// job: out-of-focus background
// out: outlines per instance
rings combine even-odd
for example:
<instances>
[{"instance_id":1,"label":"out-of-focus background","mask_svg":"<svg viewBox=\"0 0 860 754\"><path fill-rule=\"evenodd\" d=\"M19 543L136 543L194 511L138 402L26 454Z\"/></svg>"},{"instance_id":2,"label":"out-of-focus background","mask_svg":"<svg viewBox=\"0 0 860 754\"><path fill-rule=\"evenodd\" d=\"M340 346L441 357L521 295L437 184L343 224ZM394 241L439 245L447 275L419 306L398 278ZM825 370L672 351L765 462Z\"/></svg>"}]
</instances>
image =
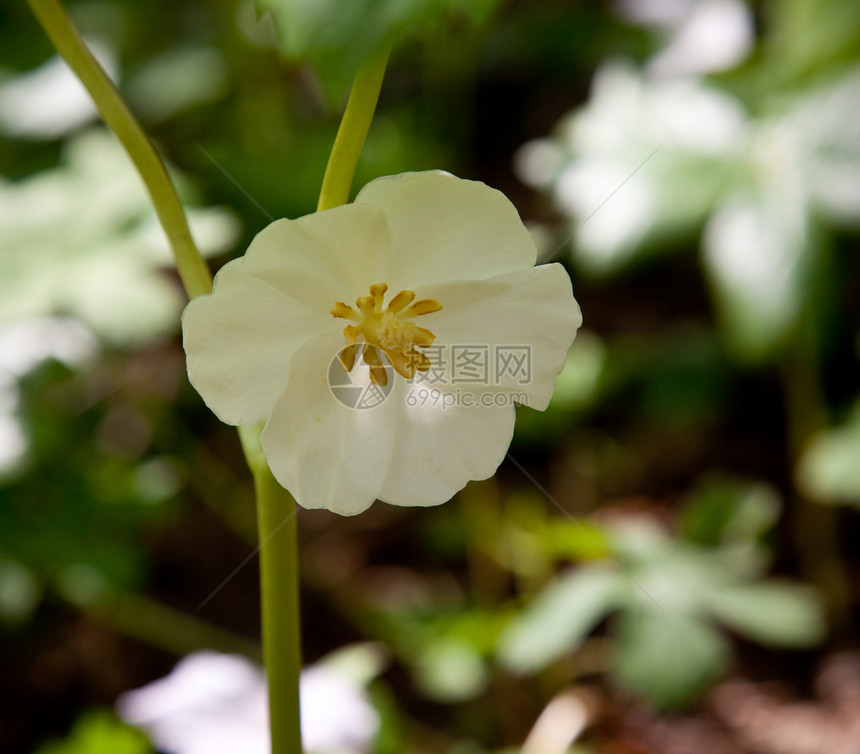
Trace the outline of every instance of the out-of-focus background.
<instances>
[{"instance_id":1,"label":"out-of-focus background","mask_svg":"<svg viewBox=\"0 0 860 754\"><path fill-rule=\"evenodd\" d=\"M355 188L379 175L438 167L507 192L534 233L543 258L568 265L585 320L548 411L521 410L509 458L494 479L473 484L439 509L400 509L379 504L358 518L300 512L306 745L312 753L855 754L860 750L860 666L858 568L860 481L860 6L853 0L380 1L215 0L76 0L67 7L174 172L199 242L215 268L237 255L271 219L311 213L354 66L389 31L398 35L377 114L357 174ZM187 384L177 325L184 298L137 174L21 2L0 6L0 751L25 754L264 753L253 496L234 431L219 424Z\"/></svg>"}]
</instances>

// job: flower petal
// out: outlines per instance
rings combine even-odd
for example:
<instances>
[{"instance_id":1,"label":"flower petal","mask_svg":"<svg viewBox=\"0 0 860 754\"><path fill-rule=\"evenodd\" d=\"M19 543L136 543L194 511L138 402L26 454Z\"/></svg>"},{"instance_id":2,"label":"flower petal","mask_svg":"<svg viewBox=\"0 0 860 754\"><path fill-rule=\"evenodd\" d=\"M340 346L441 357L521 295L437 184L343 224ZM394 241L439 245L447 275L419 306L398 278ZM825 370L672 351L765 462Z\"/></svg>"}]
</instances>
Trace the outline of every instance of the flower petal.
<instances>
[{"instance_id":1,"label":"flower petal","mask_svg":"<svg viewBox=\"0 0 860 754\"><path fill-rule=\"evenodd\" d=\"M286 388L291 356L300 346L315 335L335 328L333 318L326 312L315 311L294 301L283 292L260 279L246 274L240 259L226 265L217 275L213 294L196 298L188 304L182 317L183 343L186 352L189 380L213 412L224 422L234 425L246 425L265 420Z\"/></svg>"},{"instance_id":2,"label":"flower petal","mask_svg":"<svg viewBox=\"0 0 860 754\"><path fill-rule=\"evenodd\" d=\"M419 295L435 298L442 303L442 310L422 318L421 323L437 336L434 346L440 357L435 364L430 350L431 376L436 382L432 386L444 391L467 390L474 394L515 393L518 401L539 410L546 408L554 391L556 378L566 363L568 350L582 321L580 309L572 294L569 276L561 264L550 264L512 273L489 280L433 285L420 290ZM486 366L485 377L476 378L474 368L466 380L457 360L467 358L469 351Z\"/></svg>"},{"instance_id":3,"label":"flower petal","mask_svg":"<svg viewBox=\"0 0 860 754\"><path fill-rule=\"evenodd\" d=\"M394 290L443 281L481 279L533 266L536 258L536 247L513 205L502 193L479 182L460 179L443 172L429 171L379 178L366 185L355 198L357 206L375 205L384 211L392 234L393 251L391 279L387 280Z\"/></svg>"},{"instance_id":4,"label":"flower petal","mask_svg":"<svg viewBox=\"0 0 860 754\"><path fill-rule=\"evenodd\" d=\"M389 471L378 497L384 502L404 506L429 506L444 503L471 480L485 479L491 476L504 458L512 438L515 418L514 405L495 407L444 405L442 393L436 399L406 401L411 385L399 379L395 392L389 399L395 407L395 420L393 433L397 438Z\"/></svg>"},{"instance_id":5,"label":"flower petal","mask_svg":"<svg viewBox=\"0 0 860 754\"><path fill-rule=\"evenodd\" d=\"M317 337L296 353L291 363L287 393L277 402L261 437L264 452L275 478L291 492L299 504L306 508L326 508L342 515L358 514L368 508L377 497L389 467L395 438L391 430L393 405L389 399L372 408L357 409L346 406L334 397L327 384L328 367L343 345L342 335L336 333ZM367 367L359 362L352 374L362 386L368 387Z\"/></svg>"},{"instance_id":6,"label":"flower petal","mask_svg":"<svg viewBox=\"0 0 860 754\"><path fill-rule=\"evenodd\" d=\"M333 304L339 300L350 304L361 296L366 296L370 285L381 282L389 269L391 250L391 238L384 212L370 205L358 206L351 204L304 216L294 220L279 220L269 225L256 236L243 258L245 273L255 275L280 288L297 300L311 307L322 307L328 317Z\"/></svg>"}]
</instances>

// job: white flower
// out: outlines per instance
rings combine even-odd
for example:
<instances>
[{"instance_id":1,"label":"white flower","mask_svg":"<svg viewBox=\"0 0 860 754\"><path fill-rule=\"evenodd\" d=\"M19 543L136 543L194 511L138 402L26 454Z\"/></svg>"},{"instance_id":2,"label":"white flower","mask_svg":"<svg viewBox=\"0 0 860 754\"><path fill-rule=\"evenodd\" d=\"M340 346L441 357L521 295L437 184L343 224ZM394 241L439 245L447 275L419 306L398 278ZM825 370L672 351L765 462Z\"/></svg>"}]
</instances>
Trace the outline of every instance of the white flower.
<instances>
[{"instance_id":1,"label":"white flower","mask_svg":"<svg viewBox=\"0 0 860 754\"><path fill-rule=\"evenodd\" d=\"M168 675L141 688L124 693L117 701L117 711L124 721L145 731L156 746L174 754L270 754L267 691L263 669L242 656L222 654L211 651L197 651L183 658ZM302 670L300 679L301 721L303 748L307 754L361 754L369 749L379 727L379 717L368 700L364 687L333 663L324 661Z\"/></svg>"},{"instance_id":2,"label":"white flower","mask_svg":"<svg viewBox=\"0 0 860 754\"><path fill-rule=\"evenodd\" d=\"M355 515L379 500L398 505L434 505L446 501L470 480L491 477L505 455L513 433L515 401L545 410L581 318L566 271L558 264L535 267L536 248L512 204L497 190L438 171L381 178L367 185L352 204L292 220L277 221L257 235L244 257L228 264L217 274L213 294L191 301L182 319L190 380L212 410L226 423L240 425L266 422L261 441L273 474L304 506ZM330 375L346 384L337 388L376 396L353 405L332 387Z\"/></svg>"}]
</instances>

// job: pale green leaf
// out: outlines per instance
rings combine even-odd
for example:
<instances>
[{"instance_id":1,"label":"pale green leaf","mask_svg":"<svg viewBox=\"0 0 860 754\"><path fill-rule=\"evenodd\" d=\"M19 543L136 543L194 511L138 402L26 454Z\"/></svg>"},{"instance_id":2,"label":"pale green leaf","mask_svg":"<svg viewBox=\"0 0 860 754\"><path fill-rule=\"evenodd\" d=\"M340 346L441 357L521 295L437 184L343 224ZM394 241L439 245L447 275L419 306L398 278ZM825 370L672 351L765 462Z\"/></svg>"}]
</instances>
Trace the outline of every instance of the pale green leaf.
<instances>
[{"instance_id":1,"label":"pale green leaf","mask_svg":"<svg viewBox=\"0 0 860 754\"><path fill-rule=\"evenodd\" d=\"M622 604L629 589L627 578L617 570L601 566L578 569L562 575L549 584L518 617L511 622L500 638L498 652L501 663L518 674L536 672L577 648L593 627L610 611Z\"/></svg>"},{"instance_id":2,"label":"pale green leaf","mask_svg":"<svg viewBox=\"0 0 860 754\"><path fill-rule=\"evenodd\" d=\"M804 301L813 249L804 189L797 175L760 193L748 192L729 197L708 222L703 239L704 264L716 303L718 319L726 344L736 359L750 363L760 363L775 357L785 345L798 321ZM771 138L762 128L761 140Z\"/></svg>"},{"instance_id":3,"label":"pale green leaf","mask_svg":"<svg viewBox=\"0 0 860 754\"><path fill-rule=\"evenodd\" d=\"M712 614L727 625L742 634L763 644L790 647L802 647L816 644L824 637L825 625L821 607L810 589L797 585L771 580L755 584L731 586L708 595L708 606Z\"/></svg>"},{"instance_id":4,"label":"pale green leaf","mask_svg":"<svg viewBox=\"0 0 860 754\"><path fill-rule=\"evenodd\" d=\"M449 703L462 701L473 698L483 691L489 678L488 670L485 661L472 644L456 639L440 639L426 645L414 667L416 682L427 696L438 701Z\"/></svg>"},{"instance_id":5,"label":"pale green leaf","mask_svg":"<svg viewBox=\"0 0 860 754\"><path fill-rule=\"evenodd\" d=\"M830 503L850 503L860 506L860 406L857 406L844 425L817 434L811 439L799 461L796 472L799 486L814 499Z\"/></svg>"},{"instance_id":6,"label":"pale green leaf","mask_svg":"<svg viewBox=\"0 0 860 754\"><path fill-rule=\"evenodd\" d=\"M723 670L729 658L728 647L720 635L703 622L649 606L638 611L625 612L619 617L614 664L615 677L624 686L642 695L660 709L680 708L695 699Z\"/></svg>"},{"instance_id":7,"label":"pale green leaf","mask_svg":"<svg viewBox=\"0 0 860 754\"><path fill-rule=\"evenodd\" d=\"M174 266L165 237L157 223L144 187L118 142L107 131L95 129L84 133L67 142L61 165L16 182L0 180L0 246L3 250L3 273L0 277L0 324L27 318L61 314L82 321L100 337L117 344L139 343L175 331L185 298L178 286L164 271ZM230 214L212 207L201 216L190 213L192 231L202 250L223 251L236 239L238 227Z\"/></svg>"}]
</instances>

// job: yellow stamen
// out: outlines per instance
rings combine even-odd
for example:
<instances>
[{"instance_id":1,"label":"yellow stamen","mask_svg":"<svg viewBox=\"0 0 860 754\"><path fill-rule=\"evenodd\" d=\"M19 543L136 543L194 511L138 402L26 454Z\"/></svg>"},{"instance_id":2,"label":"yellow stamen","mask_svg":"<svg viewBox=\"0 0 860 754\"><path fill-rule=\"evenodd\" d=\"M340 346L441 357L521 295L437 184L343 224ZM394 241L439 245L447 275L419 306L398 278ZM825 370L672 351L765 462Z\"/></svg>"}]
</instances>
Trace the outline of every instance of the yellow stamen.
<instances>
[{"instance_id":1,"label":"yellow stamen","mask_svg":"<svg viewBox=\"0 0 860 754\"><path fill-rule=\"evenodd\" d=\"M410 317L432 313L442 309L441 305L438 301L431 299L423 299L414 303L406 310L405 315Z\"/></svg>"},{"instance_id":2,"label":"yellow stamen","mask_svg":"<svg viewBox=\"0 0 860 754\"><path fill-rule=\"evenodd\" d=\"M343 302L336 302L331 310L331 314L336 318L349 319L356 321L361 321L361 316L349 306Z\"/></svg>"},{"instance_id":3,"label":"yellow stamen","mask_svg":"<svg viewBox=\"0 0 860 754\"><path fill-rule=\"evenodd\" d=\"M414 377L416 372L427 372L431 365L430 359L417 347L427 347L435 341L436 337L430 330L415 325L409 318L429 314L441 310L441 304L433 299L422 299L414 302L415 294L412 290L401 290L391 299L387 307L383 309L384 297L388 289L386 282L370 286L369 296L359 297L355 303L358 311L343 302L336 302L331 311L332 317L348 319L356 323L348 325L343 330L348 348L343 349L339 355L340 364L349 372L354 366L356 356L361 352L368 367L371 381L376 385L387 386L388 379L381 357L383 353L396 372L407 379Z\"/></svg>"},{"instance_id":4,"label":"yellow stamen","mask_svg":"<svg viewBox=\"0 0 860 754\"><path fill-rule=\"evenodd\" d=\"M385 387L388 382L388 377L381 362L380 355L378 349L369 345L364 348L364 359L369 368L369 375L371 380L374 384Z\"/></svg>"},{"instance_id":5,"label":"yellow stamen","mask_svg":"<svg viewBox=\"0 0 860 754\"><path fill-rule=\"evenodd\" d=\"M415 345L422 346L429 346L435 341L436 337L432 332L424 328L416 327L414 341Z\"/></svg>"},{"instance_id":6,"label":"yellow stamen","mask_svg":"<svg viewBox=\"0 0 860 754\"><path fill-rule=\"evenodd\" d=\"M338 357L340 363L346 372L350 372L354 365L356 357L361 351L363 347L361 344L350 344L339 352Z\"/></svg>"},{"instance_id":7,"label":"yellow stamen","mask_svg":"<svg viewBox=\"0 0 860 754\"><path fill-rule=\"evenodd\" d=\"M361 297L356 300L356 304L360 311L366 315L376 313L376 297L367 296L365 297Z\"/></svg>"},{"instance_id":8,"label":"yellow stamen","mask_svg":"<svg viewBox=\"0 0 860 754\"><path fill-rule=\"evenodd\" d=\"M348 345L352 345L356 343L360 332L354 325L348 325L344 328L343 333L346 339Z\"/></svg>"},{"instance_id":9,"label":"yellow stamen","mask_svg":"<svg viewBox=\"0 0 860 754\"><path fill-rule=\"evenodd\" d=\"M392 312L398 313L413 301L415 297L415 293L413 291L405 290L399 292L389 303L387 309Z\"/></svg>"},{"instance_id":10,"label":"yellow stamen","mask_svg":"<svg viewBox=\"0 0 860 754\"><path fill-rule=\"evenodd\" d=\"M382 298L388 289L388 284L382 283L370 286L370 295L375 299L379 299L381 304Z\"/></svg>"}]
</instances>

